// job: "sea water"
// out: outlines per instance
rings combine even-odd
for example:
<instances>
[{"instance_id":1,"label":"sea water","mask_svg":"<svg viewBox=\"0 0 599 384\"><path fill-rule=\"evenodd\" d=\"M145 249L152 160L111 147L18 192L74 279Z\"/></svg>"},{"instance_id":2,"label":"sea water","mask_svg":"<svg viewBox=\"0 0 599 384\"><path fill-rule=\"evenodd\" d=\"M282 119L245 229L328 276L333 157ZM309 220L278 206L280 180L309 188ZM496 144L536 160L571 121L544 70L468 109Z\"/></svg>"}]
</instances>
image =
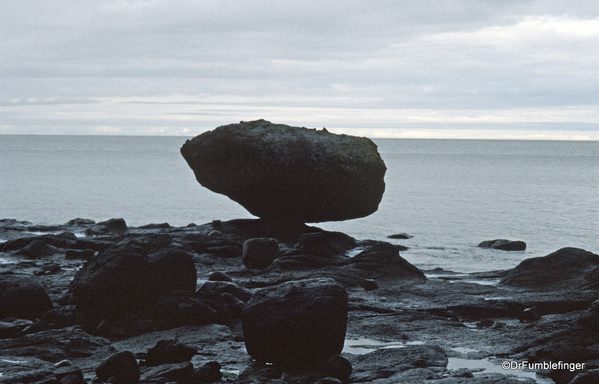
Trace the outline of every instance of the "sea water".
<instances>
[{"instance_id":1,"label":"sea water","mask_svg":"<svg viewBox=\"0 0 599 384\"><path fill-rule=\"evenodd\" d=\"M344 232L359 239L387 240L411 248L400 255L422 269L443 268L460 272L469 272L511 268L525 258L545 255L563 247L576 247L599 253L599 142L548 141L374 139L387 166L385 194L377 212L365 218L340 222L318 223L321 228ZM0 218L13 218L39 224L60 224L77 217L99 221L122 216L130 226L167 222L174 226L206 223L216 219L253 218L244 208L227 198L200 187L179 151L187 137L89 136L0 135ZM507 252L478 248L477 243L498 238L524 240L528 246L525 252ZM386 236L403 231L414 237L407 240L389 240Z\"/></svg>"}]
</instances>

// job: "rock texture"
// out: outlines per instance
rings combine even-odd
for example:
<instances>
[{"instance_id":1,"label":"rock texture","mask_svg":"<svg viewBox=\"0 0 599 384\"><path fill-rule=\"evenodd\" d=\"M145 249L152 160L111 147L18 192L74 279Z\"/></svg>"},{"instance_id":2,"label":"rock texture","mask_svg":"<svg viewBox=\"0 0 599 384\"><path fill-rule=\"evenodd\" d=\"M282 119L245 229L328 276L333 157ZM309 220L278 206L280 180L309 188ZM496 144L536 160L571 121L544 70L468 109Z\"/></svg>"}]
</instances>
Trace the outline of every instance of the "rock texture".
<instances>
[{"instance_id":1,"label":"rock texture","mask_svg":"<svg viewBox=\"0 0 599 384\"><path fill-rule=\"evenodd\" d=\"M181 148L181 153L192 169L199 183L212 191L226 195L243 206L253 215L275 222L295 222L299 223L348 220L370 215L377 210L385 188L384 177L386 169L374 143L366 138L332 134L325 129L321 130L293 127L259 120L222 126L187 141Z\"/></svg>"},{"instance_id":2,"label":"rock texture","mask_svg":"<svg viewBox=\"0 0 599 384\"><path fill-rule=\"evenodd\" d=\"M348 294L341 285L330 279L309 279L289 282L257 291L248 302L243 312L242 322L243 332L248 353L259 363L272 363L276 366L293 368L322 367L330 356L340 354L343 348L347 325L348 303Z\"/></svg>"}]
</instances>

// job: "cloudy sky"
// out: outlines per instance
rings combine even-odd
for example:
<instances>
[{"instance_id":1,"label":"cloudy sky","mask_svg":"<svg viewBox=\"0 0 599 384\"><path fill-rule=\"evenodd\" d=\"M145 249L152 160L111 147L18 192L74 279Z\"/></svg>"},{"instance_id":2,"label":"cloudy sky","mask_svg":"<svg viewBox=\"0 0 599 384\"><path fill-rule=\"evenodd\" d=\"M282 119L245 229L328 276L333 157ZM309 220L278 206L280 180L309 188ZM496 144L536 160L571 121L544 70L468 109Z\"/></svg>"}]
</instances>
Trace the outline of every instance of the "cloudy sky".
<instances>
[{"instance_id":1,"label":"cloudy sky","mask_svg":"<svg viewBox=\"0 0 599 384\"><path fill-rule=\"evenodd\" d=\"M273 122L312 127L326 127L332 131L378 137L422 137L576 139L599 140L599 2L595 0L552 0L290 1L126 0L64 1L0 0L0 133L194 135L223 124L263 118Z\"/></svg>"}]
</instances>

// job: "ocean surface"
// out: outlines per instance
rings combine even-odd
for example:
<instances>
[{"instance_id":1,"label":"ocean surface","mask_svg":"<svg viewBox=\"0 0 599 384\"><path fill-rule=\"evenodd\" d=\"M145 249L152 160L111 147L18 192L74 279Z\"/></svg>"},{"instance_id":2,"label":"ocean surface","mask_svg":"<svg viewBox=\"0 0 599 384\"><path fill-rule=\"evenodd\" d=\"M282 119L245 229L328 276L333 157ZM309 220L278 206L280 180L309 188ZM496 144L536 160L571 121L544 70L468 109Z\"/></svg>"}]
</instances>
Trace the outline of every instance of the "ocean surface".
<instances>
[{"instance_id":1,"label":"ocean surface","mask_svg":"<svg viewBox=\"0 0 599 384\"><path fill-rule=\"evenodd\" d=\"M420 268L429 269L440 267L460 272L470 272L512 268L525 258L543 256L563 247L579 247L599 254L599 142L548 141L374 139L388 168L385 178L386 190L378 211L369 217L342 222L318 223L321 228L344 232L359 239L385 240L411 247L402 256ZM199 185L178 150L187 137L60 136L0 135L0 217L29 221L36 224L61 224L78 217L99 221L122 216L130 226L167 222L174 226L184 226L190 223L202 224L217 219L224 220L253 217L238 204ZM497 238L526 241L528 248L523 252L509 252L477 248L481 241ZM404 232L414 237L408 240L387 240L388 235Z\"/></svg>"}]
</instances>

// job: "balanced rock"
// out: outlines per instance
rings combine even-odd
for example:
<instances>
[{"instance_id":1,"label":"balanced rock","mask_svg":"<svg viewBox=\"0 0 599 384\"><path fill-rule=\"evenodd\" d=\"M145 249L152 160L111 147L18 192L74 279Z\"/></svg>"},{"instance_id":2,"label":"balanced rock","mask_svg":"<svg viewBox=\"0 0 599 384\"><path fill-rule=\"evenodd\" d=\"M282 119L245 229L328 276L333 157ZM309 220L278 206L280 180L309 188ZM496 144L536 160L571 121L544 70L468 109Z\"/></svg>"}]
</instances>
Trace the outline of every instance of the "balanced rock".
<instances>
[{"instance_id":1,"label":"balanced rock","mask_svg":"<svg viewBox=\"0 0 599 384\"><path fill-rule=\"evenodd\" d=\"M386 167L377 150L377 146L367 138L332 134L325 129L319 130L295 127L258 120L221 126L187 141L181 148L181 153L193 171L199 183L210 190L227 196L240 204L252 214L268 221L301 223L348 220L370 215L377 210L385 188L384 177Z\"/></svg>"},{"instance_id":2,"label":"balanced rock","mask_svg":"<svg viewBox=\"0 0 599 384\"><path fill-rule=\"evenodd\" d=\"M348 303L348 294L342 286L331 279L307 279L287 282L279 285L258 290L247 303L243 311L242 326L247 352L259 363L271 363L280 368L299 368L322 367L330 356L340 354L343 348L347 325Z\"/></svg>"}]
</instances>

